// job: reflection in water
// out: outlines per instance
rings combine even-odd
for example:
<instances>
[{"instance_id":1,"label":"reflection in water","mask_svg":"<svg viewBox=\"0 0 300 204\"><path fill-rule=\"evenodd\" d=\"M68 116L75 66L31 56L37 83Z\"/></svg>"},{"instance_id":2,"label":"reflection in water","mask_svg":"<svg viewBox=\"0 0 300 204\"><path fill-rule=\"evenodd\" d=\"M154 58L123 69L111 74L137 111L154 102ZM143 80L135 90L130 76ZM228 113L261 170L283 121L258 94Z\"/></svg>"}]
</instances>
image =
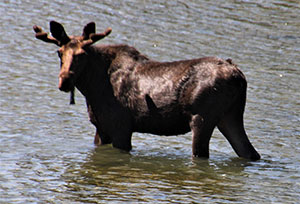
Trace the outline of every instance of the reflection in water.
<instances>
[{"instance_id":1,"label":"reflection in water","mask_svg":"<svg viewBox=\"0 0 300 204\"><path fill-rule=\"evenodd\" d=\"M86 161L77 168L68 168L62 177L65 180L68 191L72 192L72 196L76 198L80 197L82 202L102 200L113 201L119 201L144 202L154 200L161 202L194 202L214 200L224 201L229 200L234 201L232 194L243 191L244 181L239 179L247 174L243 170L248 166L252 166L251 162L237 158L233 159L214 161L196 158L192 160L178 157L174 158L172 155L158 156L154 157L146 155L142 156L138 156L130 154L122 153L118 150L114 149L109 146L96 148L89 156ZM84 194L89 191L88 195Z\"/></svg>"}]
</instances>

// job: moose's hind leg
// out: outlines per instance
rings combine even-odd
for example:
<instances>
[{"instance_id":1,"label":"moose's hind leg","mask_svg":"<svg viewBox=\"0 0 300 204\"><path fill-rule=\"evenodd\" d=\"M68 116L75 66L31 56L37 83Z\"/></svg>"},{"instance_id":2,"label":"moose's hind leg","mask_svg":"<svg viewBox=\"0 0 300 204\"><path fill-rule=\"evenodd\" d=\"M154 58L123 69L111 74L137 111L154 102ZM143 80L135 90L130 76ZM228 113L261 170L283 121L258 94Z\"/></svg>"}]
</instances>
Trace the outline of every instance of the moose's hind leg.
<instances>
[{"instance_id":1,"label":"moose's hind leg","mask_svg":"<svg viewBox=\"0 0 300 204\"><path fill-rule=\"evenodd\" d=\"M243 110L235 109L234 111L234 109L225 115L224 115L217 126L220 131L226 138L229 142L237 154L239 156L248 159L252 160L256 160L260 159L260 156L250 142L244 128L243 119Z\"/></svg>"},{"instance_id":2,"label":"moose's hind leg","mask_svg":"<svg viewBox=\"0 0 300 204\"><path fill-rule=\"evenodd\" d=\"M208 158L209 156L209 142L213 131L215 127L215 125L211 124L202 117L199 115L194 115L191 120L190 122L190 126L192 133L192 148L193 156L195 157L199 157Z\"/></svg>"}]
</instances>

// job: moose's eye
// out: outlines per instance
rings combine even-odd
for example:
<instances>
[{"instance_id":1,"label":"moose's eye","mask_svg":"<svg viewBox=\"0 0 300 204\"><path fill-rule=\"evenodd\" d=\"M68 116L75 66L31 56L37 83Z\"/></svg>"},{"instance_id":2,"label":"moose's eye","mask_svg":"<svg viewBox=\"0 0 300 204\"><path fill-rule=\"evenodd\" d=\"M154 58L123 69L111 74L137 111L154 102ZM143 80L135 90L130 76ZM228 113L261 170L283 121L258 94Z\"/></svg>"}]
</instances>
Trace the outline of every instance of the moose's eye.
<instances>
[{"instance_id":1,"label":"moose's eye","mask_svg":"<svg viewBox=\"0 0 300 204\"><path fill-rule=\"evenodd\" d=\"M63 57L62 56L62 54L58 49L57 53L59 58Z\"/></svg>"}]
</instances>

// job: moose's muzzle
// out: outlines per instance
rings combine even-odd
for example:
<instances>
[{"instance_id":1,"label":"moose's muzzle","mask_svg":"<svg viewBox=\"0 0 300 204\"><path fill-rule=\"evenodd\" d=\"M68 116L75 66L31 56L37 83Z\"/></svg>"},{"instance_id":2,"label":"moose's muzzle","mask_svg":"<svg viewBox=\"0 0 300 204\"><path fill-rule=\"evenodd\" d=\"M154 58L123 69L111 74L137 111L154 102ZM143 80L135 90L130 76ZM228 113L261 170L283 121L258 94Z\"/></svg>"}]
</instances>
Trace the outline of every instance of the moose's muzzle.
<instances>
[{"instance_id":1,"label":"moose's muzzle","mask_svg":"<svg viewBox=\"0 0 300 204\"><path fill-rule=\"evenodd\" d=\"M74 89L74 73L70 71L68 72L63 72L59 74L59 85L58 87L60 91L68 92Z\"/></svg>"}]
</instances>

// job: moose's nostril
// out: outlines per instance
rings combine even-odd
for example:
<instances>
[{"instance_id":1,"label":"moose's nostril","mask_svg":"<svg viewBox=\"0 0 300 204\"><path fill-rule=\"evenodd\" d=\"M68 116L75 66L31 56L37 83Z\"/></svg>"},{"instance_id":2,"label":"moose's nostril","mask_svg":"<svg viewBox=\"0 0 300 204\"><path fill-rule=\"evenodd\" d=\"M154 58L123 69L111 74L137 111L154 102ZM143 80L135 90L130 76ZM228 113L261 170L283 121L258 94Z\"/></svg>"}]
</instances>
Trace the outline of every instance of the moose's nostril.
<instances>
[{"instance_id":1,"label":"moose's nostril","mask_svg":"<svg viewBox=\"0 0 300 204\"><path fill-rule=\"evenodd\" d=\"M68 71L70 72L62 72L59 74L59 78L67 79L73 77L74 76L74 72L72 71Z\"/></svg>"}]
</instances>

